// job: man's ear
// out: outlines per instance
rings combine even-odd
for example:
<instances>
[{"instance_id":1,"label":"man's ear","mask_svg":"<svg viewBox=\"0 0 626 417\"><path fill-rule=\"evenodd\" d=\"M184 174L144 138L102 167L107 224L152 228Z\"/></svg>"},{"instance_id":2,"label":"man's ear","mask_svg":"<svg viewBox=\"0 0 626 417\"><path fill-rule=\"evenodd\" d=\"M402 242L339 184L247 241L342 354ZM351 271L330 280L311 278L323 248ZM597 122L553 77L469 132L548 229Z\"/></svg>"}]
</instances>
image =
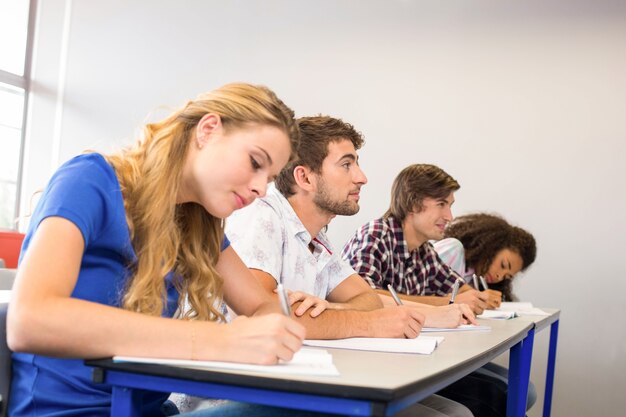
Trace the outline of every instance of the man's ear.
<instances>
[{"instance_id":1,"label":"man's ear","mask_svg":"<svg viewBox=\"0 0 626 417\"><path fill-rule=\"evenodd\" d=\"M213 113L206 113L200 120L196 126L196 137L197 147L202 148L211 138L212 134L221 129L222 127L221 117L217 114Z\"/></svg>"},{"instance_id":2,"label":"man's ear","mask_svg":"<svg viewBox=\"0 0 626 417\"><path fill-rule=\"evenodd\" d=\"M306 191L312 191L316 186L316 178L312 171L308 168L301 165L299 165L294 168L293 173L294 178L297 185L299 187Z\"/></svg>"}]
</instances>

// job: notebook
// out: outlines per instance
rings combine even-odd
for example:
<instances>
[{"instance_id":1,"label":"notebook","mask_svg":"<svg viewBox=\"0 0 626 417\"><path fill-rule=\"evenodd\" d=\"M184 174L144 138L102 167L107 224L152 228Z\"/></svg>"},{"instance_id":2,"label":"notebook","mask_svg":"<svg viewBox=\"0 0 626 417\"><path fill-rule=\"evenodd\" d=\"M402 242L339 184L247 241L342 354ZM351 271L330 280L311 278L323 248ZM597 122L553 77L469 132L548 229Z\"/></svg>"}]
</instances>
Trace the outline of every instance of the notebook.
<instances>
[{"instance_id":1,"label":"notebook","mask_svg":"<svg viewBox=\"0 0 626 417\"><path fill-rule=\"evenodd\" d=\"M503 302L499 308L494 310L485 310L482 315L477 316L478 318L495 319L508 319L521 316L528 316L533 315L546 316L550 314L538 308L533 307L532 303L528 302Z\"/></svg>"},{"instance_id":2,"label":"notebook","mask_svg":"<svg viewBox=\"0 0 626 417\"><path fill-rule=\"evenodd\" d=\"M507 311L496 309L494 310L486 310L481 314L477 316L477 318L484 319L509 319L517 317L517 313L514 311Z\"/></svg>"},{"instance_id":3,"label":"notebook","mask_svg":"<svg viewBox=\"0 0 626 417\"><path fill-rule=\"evenodd\" d=\"M550 314L538 308L534 307L532 303L528 302L503 302L499 308L500 311L514 311L520 316L534 315L547 316Z\"/></svg>"},{"instance_id":4,"label":"notebook","mask_svg":"<svg viewBox=\"0 0 626 417\"><path fill-rule=\"evenodd\" d=\"M372 351L396 353L406 353L429 354L433 352L436 348L444 339L443 337L419 336L414 339L386 338L350 338L331 340L320 340L306 339L303 344L310 346L329 348L346 349Z\"/></svg>"},{"instance_id":5,"label":"notebook","mask_svg":"<svg viewBox=\"0 0 626 417\"><path fill-rule=\"evenodd\" d=\"M492 327L485 325L480 325L462 324L457 327L453 328L443 328L423 327L420 333L439 332L445 332L468 331L490 331Z\"/></svg>"},{"instance_id":6,"label":"notebook","mask_svg":"<svg viewBox=\"0 0 626 417\"><path fill-rule=\"evenodd\" d=\"M281 361L275 365L259 365L231 362L209 361L156 358L117 356L113 357L113 362L126 362L156 364L168 365L186 368L210 370L214 371L225 370L248 371L270 374L318 375L323 376L339 376L339 372L333 363L332 355L327 350L303 347L300 351L296 352L292 360L288 362Z\"/></svg>"}]
</instances>

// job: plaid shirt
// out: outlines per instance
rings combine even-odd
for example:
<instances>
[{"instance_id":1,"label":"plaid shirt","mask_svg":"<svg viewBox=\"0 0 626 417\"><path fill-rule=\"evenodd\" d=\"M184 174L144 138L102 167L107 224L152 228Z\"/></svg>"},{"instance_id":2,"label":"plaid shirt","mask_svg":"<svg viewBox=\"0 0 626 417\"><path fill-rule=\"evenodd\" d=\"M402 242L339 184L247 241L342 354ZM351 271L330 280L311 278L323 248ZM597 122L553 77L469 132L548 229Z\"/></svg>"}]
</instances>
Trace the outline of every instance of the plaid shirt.
<instances>
[{"instance_id":1,"label":"plaid shirt","mask_svg":"<svg viewBox=\"0 0 626 417\"><path fill-rule=\"evenodd\" d=\"M401 225L392 217L376 219L364 225L356 232L355 236L346 243L342 253L343 258L349 261L356 272L378 288L385 289L389 283L400 293L411 295L433 295L444 296L450 292L454 283L459 278L463 284L461 277L441 260L430 242L426 242L415 250L409 252Z\"/></svg>"}]
</instances>

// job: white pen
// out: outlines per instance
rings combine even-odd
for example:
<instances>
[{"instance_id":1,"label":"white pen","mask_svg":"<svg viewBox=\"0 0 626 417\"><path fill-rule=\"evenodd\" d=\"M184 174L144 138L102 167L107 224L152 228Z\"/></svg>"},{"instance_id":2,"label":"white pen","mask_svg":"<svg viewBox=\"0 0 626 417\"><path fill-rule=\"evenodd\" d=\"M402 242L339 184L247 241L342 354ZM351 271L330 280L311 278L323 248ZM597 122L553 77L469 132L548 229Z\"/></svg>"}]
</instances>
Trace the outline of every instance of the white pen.
<instances>
[{"instance_id":1,"label":"white pen","mask_svg":"<svg viewBox=\"0 0 626 417\"><path fill-rule=\"evenodd\" d=\"M453 304L458 293L460 280L457 279L454 284L452 290L451 297L449 303L449 304Z\"/></svg>"},{"instance_id":2,"label":"white pen","mask_svg":"<svg viewBox=\"0 0 626 417\"><path fill-rule=\"evenodd\" d=\"M489 288L487 283L484 277L483 276L479 276L480 281L484 289L484 290L488 290Z\"/></svg>"},{"instance_id":3,"label":"white pen","mask_svg":"<svg viewBox=\"0 0 626 417\"><path fill-rule=\"evenodd\" d=\"M473 285L475 289L480 291L480 288L478 284L478 279L476 275L477 274L472 274Z\"/></svg>"},{"instance_id":4,"label":"white pen","mask_svg":"<svg viewBox=\"0 0 626 417\"><path fill-rule=\"evenodd\" d=\"M282 283L279 283L277 287L277 292L279 299L280 304L283 314L287 316L287 317L291 317L291 310L287 293L286 289L283 287Z\"/></svg>"},{"instance_id":5,"label":"white pen","mask_svg":"<svg viewBox=\"0 0 626 417\"><path fill-rule=\"evenodd\" d=\"M398 306L399 305L403 305L403 304L397 293L393 287L392 288L391 284L388 284L387 287L392 297Z\"/></svg>"}]
</instances>

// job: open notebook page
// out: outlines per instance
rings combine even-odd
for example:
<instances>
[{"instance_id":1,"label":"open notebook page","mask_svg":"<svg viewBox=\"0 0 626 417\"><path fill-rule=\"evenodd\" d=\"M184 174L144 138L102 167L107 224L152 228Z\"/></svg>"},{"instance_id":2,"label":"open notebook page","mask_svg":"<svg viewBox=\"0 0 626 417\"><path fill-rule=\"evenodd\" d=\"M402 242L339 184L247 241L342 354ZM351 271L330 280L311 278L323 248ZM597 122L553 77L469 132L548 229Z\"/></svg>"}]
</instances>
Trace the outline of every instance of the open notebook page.
<instances>
[{"instance_id":1,"label":"open notebook page","mask_svg":"<svg viewBox=\"0 0 626 417\"><path fill-rule=\"evenodd\" d=\"M504 311L496 309L494 310L486 310L481 314L476 316L477 318L484 319L510 319L518 316L515 311Z\"/></svg>"},{"instance_id":2,"label":"open notebook page","mask_svg":"<svg viewBox=\"0 0 626 417\"><path fill-rule=\"evenodd\" d=\"M333 340L321 340L305 339L304 344L308 346L371 351L398 353L406 353L429 354L433 352L439 344L443 341L443 337L419 336L414 339L384 338L349 338Z\"/></svg>"},{"instance_id":3,"label":"open notebook page","mask_svg":"<svg viewBox=\"0 0 626 417\"><path fill-rule=\"evenodd\" d=\"M187 368L211 370L232 370L249 371L270 374L289 374L306 375L339 376L339 372L333 363L332 355L327 350L304 347L296 353L291 361L287 362L282 361L275 365L258 365L230 362L208 361L136 357L116 356L112 358L116 362L129 362L167 365Z\"/></svg>"},{"instance_id":4,"label":"open notebook page","mask_svg":"<svg viewBox=\"0 0 626 417\"><path fill-rule=\"evenodd\" d=\"M531 315L535 315L546 316L550 314L540 309L535 307L529 302L503 302L498 310L503 311L512 311L516 312L520 316Z\"/></svg>"},{"instance_id":5,"label":"open notebook page","mask_svg":"<svg viewBox=\"0 0 626 417\"><path fill-rule=\"evenodd\" d=\"M422 333L435 332L445 332L468 331L490 331L492 327L485 325L462 324L454 328L443 328L423 327L421 330Z\"/></svg>"}]
</instances>

